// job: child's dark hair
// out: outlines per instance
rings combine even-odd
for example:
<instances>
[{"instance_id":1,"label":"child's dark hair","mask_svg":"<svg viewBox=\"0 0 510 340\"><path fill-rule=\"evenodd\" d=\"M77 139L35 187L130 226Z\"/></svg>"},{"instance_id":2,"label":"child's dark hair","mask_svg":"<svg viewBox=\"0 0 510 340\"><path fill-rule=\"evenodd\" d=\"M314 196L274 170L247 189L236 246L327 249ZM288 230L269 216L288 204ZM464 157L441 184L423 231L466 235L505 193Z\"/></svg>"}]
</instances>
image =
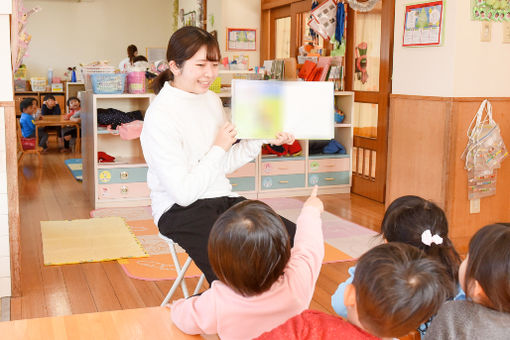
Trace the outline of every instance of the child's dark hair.
<instances>
[{"instance_id":1,"label":"child's dark hair","mask_svg":"<svg viewBox=\"0 0 510 340\"><path fill-rule=\"evenodd\" d=\"M24 112L24 110L32 106L35 99L36 103L38 101L34 98L30 97L26 98L24 98L20 103L20 111L23 112Z\"/></svg>"},{"instance_id":2,"label":"child's dark hair","mask_svg":"<svg viewBox=\"0 0 510 340\"><path fill-rule=\"evenodd\" d=\"M148 62L148 61L146 57L142 55L137 55L139 56L134 57L132 62L134 63L139 61L143 61Z\"/></svg>"},{"instance_id":3,"label":"child's dark hair","mask_svg":"<svg viewBox=\"0 0 510 340\"><path fill-rule=\"evenodd\" d=\"M71 99L72 100L76 100L77 101L81 104L81 102L79 98L72 96L73 97L69 97L67 101L67 106L71 105L70 104Z\"/></svg>"},{"instance_id":4,"label":"child's dark hair","mask_svg":"<svg viewBox=\"0 0 510 340\"><path fill-rule=\"evenodd\" d=\"M233 206L223 213L215 223L209 235L208 248L208 255L211 266L218 279L243 296L253 296L267 291L282 274L289 259L291 250L289 236L279 215L271 208L263 202L252 200L245 200Z\"/></svg>"},{"instance_id":5,"label":"child's dark hair","mask_svg":"<svg viewBox=\"0 0 510 340\"><path fill-rule=\"evenodd\" d=\"M178 67L182 67L187 60L193 57L202 46L206 46L207 50L207 60L212 61L219 61L221 57L219 46L217 40L208 32L200 28L193 26L186 26L177 30L171 37L168 45L166 58L168 62L174 61ZM167 69L156 78L153 83L153 89L156 94L162 89L166 81L173 80L173 75L169 68Z\"/></svg>"},{"instance_id":6,"label":"child's dark hair","mask_svg":"<svg viewBox=\"0 0 510 340\"><path fill-rule=\"evenodd\" d=\"M487 306L502 312L510 313L510 224L506 223L488 225L476 232L469 243L468 258L465 276L466 294L469 298L470 287L476 279L487 297Z\"/></svg>"},{"instance_id":7,"label":"child's dark hair","mask_svg":"<svg viewBox=\"0 0 510 340\"><path fill-rule=\"evenodd\" d=\"M44 102L45 101L49 99L55 100L57 99L53 96L55 95L50 94L46 94L43 98Z\"/></svg>"},{"instance_id":8,"label":"child's dark hair","mask_svg":"<svg viewBox=\"0 0 510 340\"><path fill-rule=\"evenodd\" d=\"M416 247L423 250L426 254L441 261L446 267L449 275L454 282L458 284L458 270L461 260L451 241L448 237L448 224L446 216L443 210L434 203L417 196L407 195L396 199L390 205L386 211L381 226L381 235L389 242L402 242ZM443 239L441 244L432 243L428 245L422 242L422 234L428 230L430 230L431 235L437 235ZM454 290L452 297L456 295Z\"/></svg>"},{"instance_id":9,"label":"child's dark hair","mask_svg":"<svg viewBox=\"0 0 510 340\"><path fill-rule=\"evenodd\" d=\"M412 246L397 242L393 242L380 245L370 250L361 256L356 267L356 274L353 281L356 293L356 306L359 320L363 327L372 334L381 337L399 337L407 334L435 314L447 298L454 286L453 281L449 278L444 265L429 257L422 251Z\"/></svg>"},{"instance_id":10,"label":"child's dark hair","mask_svg":"<svg viewBox=\"0 0 510 340\"><path fill-rule=\"evenodd\" d=\"M138 52L137 47L133 44L132 44L127 47L127 52L131 65L134 61L133 60L135 57L135 53Z\"/></svg>"}]
</instances>

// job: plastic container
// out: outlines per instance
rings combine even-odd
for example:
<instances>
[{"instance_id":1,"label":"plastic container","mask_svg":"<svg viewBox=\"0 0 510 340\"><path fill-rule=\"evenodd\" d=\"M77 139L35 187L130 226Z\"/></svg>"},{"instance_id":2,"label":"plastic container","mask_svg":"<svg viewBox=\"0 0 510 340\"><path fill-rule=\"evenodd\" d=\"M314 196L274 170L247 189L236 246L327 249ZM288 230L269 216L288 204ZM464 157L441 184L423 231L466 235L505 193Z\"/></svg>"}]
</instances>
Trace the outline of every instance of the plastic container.
<instances>
[{"instance_id":1,"label":"plastic container","mask_svg":"<svg viewBox=\"0 0 510 340\"><path fill-rule=\"evenodd\" d=\"M41 91L45 91L46 89L46 78L42 77L32 77L30 80L32 91L36 92Z\"/></svg>"},{"instance_id":2,"label":"plastic container","mask_svg":"<svg viewBox=\"0 0 510 340\"><path fill-rule=\"evenodd\" d=\"M47 76L48 84L52 84L53 80L53 71L50 67L47 72Z\"/></svg>"},{"instance_id":3,"label":"plastic container","mask_svg":"<svg viewBox=\"0 0 510 340\"><path fill-rule=\"evenodd\" d=\"M132 94L138 94L145 93L145 72L141 71L136 71L134 72L130 72L127 74L128 92Z\"/></svg>"},{"instance_id":4,"label":"plastic container","mask_svg":"<svg viewBox=\"0 0 510 340\"><path fill-rule=\"evenodd\" d=\"M212 83L209 88L212 91L216 93L220 93L221 91L221 77L217 77Z\"/></svg>"},{"instance_id":5,"label":"plastic container","mask_svg":"<svg viewBox=\"0 0 510 340\"><path fill-rule=\"evenodd\" d=\"M86 90L92 90L91 74L113 74L115 70L115 66L103 65L96 65L92 66L83 66L82 68L83 80L85 87Z\"/></svg>"},{"instance_id":6,"label":"plastic container","mask_svg":"<svg viewBox=\"0 0 510 340\"><path fill-rule=\"evenodd\" d=\"M100 74L102 73L94 73L90 75L92 86L93 92L97 94L120 94L124 92L124 90L126 75L121 73L120 74L110 73Z\"/></svg>"}]
</instances>

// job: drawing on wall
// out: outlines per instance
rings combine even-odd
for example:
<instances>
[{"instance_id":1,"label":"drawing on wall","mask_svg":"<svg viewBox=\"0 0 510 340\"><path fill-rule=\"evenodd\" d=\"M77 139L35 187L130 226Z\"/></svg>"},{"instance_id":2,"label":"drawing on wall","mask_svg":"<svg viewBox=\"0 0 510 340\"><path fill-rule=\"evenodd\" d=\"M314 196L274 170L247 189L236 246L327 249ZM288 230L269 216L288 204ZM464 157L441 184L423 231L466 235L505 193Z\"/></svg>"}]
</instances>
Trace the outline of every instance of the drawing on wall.
<instances>
[{"instance_id":1,"label":"drawing on wall","mask_svg":"<svg viewBox=\"0 0 510 340\"><path fill-rule=\"evenodd\" d=\"M442 28L443 12L443 1L434 1L406 6L405 15L403 41L403 47L422 46L439 46L441 43Z\"/></svg>"},{"instance_id":2,"label":"drawing on wall","mask_svg":"<svg viewBox=\"0 0 510 340\"><path fill-rule=\"evenodd\" d=\"M232 50L255 51L256 49L256 29L241 29L227 28L227 50Z\"/></svg>"},{"instance_id":3,"label":"drawing on wall","mask_svg":"<svg viewBox=\"0 0 510 340\"><path fill-rule=\"evenodd\" d=\"M471 0L471 19L479 21L494 21L498 22L505 21L510 21L510 3L506 0Z\"/></svg>"}]
</instances>

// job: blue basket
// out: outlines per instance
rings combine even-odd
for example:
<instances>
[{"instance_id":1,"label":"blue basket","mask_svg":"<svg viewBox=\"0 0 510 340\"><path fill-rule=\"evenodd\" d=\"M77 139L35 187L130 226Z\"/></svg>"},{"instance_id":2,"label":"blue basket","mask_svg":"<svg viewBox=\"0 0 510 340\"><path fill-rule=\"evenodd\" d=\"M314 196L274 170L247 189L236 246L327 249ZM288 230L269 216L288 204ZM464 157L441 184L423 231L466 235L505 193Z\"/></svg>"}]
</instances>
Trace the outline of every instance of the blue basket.
<instances>
[{"instance_id":1,"label":"blue basket","mask_svg":"<svg viewBox=\"0 0 510 340\"><path fill-rule=\"evenodd\" d=\"M123 94L124 90L126 78L126 74L118 73L120 74L96 73L90 75L92 84L93 92L97 94Z\"/></svg>"}]
</instances>

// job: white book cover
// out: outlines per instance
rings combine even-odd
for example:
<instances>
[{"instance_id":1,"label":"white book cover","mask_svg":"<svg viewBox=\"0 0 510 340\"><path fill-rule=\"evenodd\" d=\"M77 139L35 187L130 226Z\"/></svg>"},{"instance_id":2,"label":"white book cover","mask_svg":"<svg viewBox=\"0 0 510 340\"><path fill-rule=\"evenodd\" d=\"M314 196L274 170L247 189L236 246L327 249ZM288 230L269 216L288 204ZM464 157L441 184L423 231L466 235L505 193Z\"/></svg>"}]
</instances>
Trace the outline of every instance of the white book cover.
<instances>
[{"instance_id":1,"label":"white book cover","mask_svg":"<svg viewBox=\"0 0 510 340\"><path fill-rule=\"evenodd\" d=\"M292 133L296 139L334 139L334 82L277 81L251 80L235 79L232 82L232 121L238 132L237 137L241 139L273 139L278 132L285 132Z\"/></svg>"}]
</instances>

